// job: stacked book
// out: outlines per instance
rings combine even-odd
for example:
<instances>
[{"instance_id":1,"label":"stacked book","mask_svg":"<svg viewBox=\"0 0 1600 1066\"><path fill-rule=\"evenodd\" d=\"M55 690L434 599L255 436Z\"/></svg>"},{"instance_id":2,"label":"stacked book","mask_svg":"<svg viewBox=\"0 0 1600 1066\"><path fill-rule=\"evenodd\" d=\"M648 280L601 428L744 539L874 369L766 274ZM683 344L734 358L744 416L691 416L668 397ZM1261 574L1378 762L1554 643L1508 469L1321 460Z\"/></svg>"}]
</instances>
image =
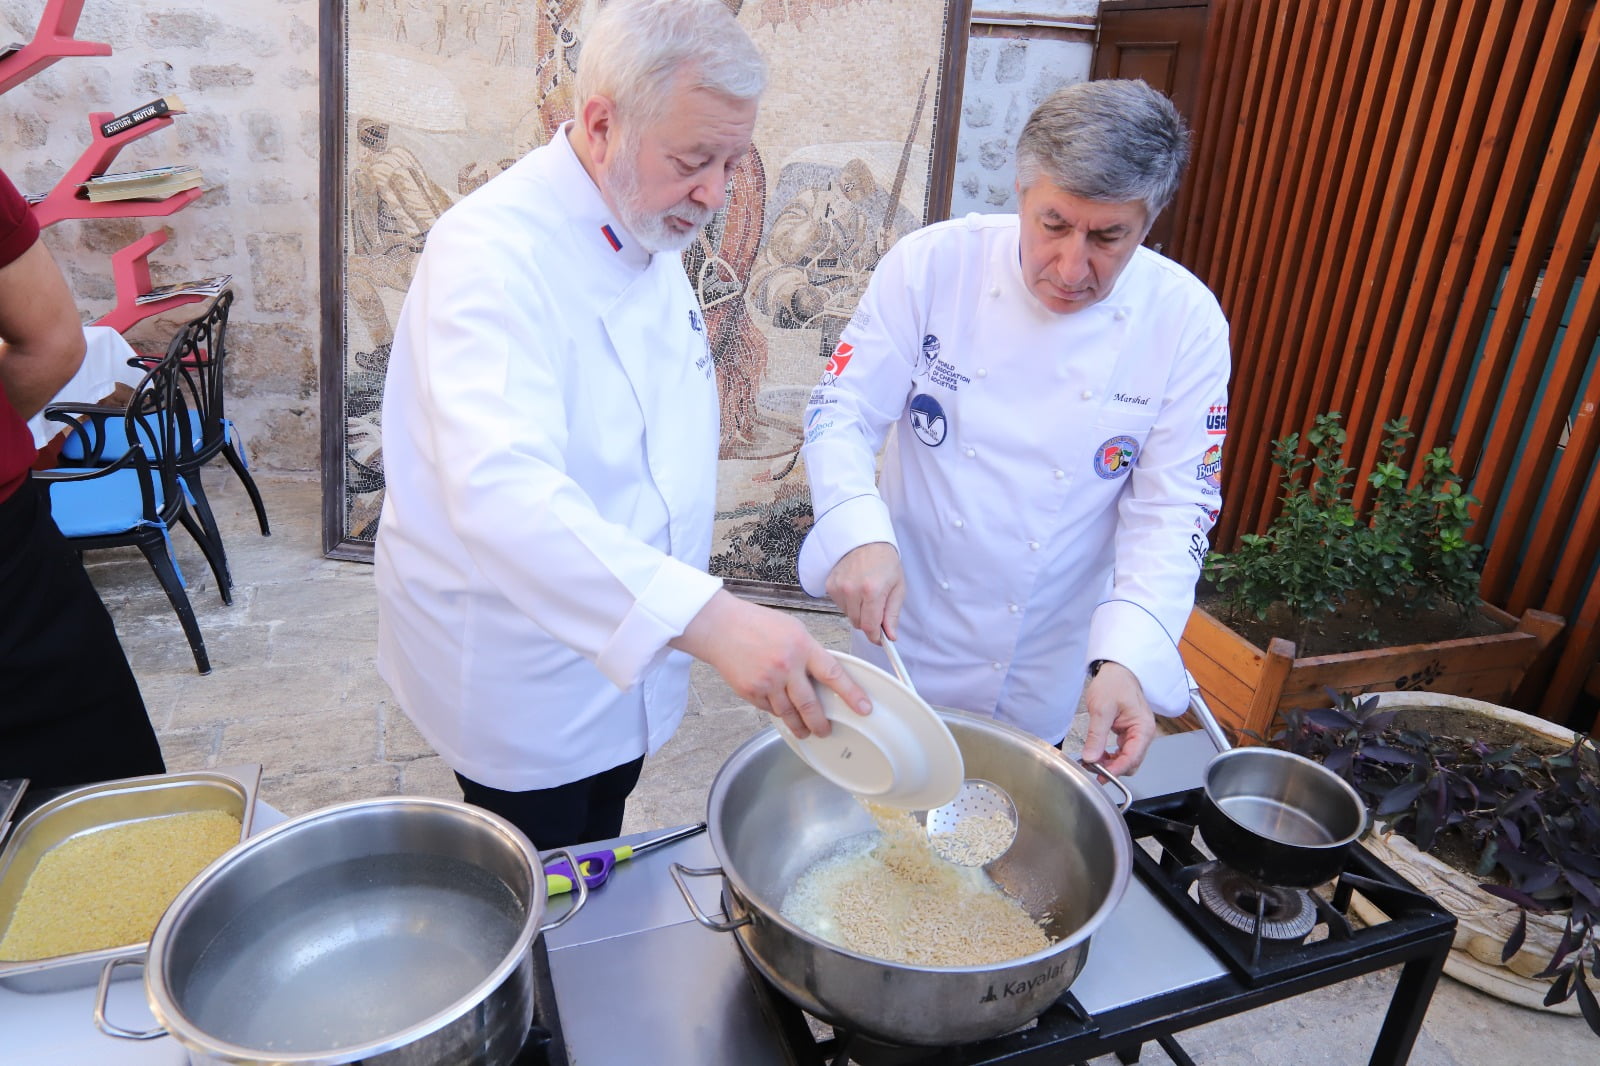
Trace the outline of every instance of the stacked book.
<instances>
[{"instance_id":1,"label":"stacked book","mask_svg":"<svg viewBox=\"0 0 1600 1066\"><path fill-rule=\"evenodd\" d=\"M160 200L201 185L202 177L198 168L190 165L176 165L133 171L96 175L83 184L90 202L103 202L136 199Z\"/></svg>"}]
</instances>

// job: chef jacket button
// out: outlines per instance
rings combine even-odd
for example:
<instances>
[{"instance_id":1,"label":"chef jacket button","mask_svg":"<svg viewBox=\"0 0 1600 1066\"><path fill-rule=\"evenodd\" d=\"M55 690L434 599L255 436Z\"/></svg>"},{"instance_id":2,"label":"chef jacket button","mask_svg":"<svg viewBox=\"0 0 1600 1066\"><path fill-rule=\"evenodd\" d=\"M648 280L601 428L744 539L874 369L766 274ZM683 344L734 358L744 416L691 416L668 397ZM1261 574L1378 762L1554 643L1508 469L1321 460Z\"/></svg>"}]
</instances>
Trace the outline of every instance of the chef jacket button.
<instances>
[{"instance_id":1,"label":"chef jacket button","mask_svg":"<svg viewBox=\"0 0 1600 1066\"><path fill-rule=\"evenodd\" d=\"M1127 312L1121 308L1115 311L1113 316L1116 321L1124 321L1127 317Z\"/></svg>"},{"instance_id":2,"label":"chef jacket button","mask_svg":"<svg viewBox=\"0 0 1600 1066\"><path fill-rule=\"evenodd\" d=\"M1008 609L1010 613L1015 614L1020 613L1021 607L1017 604L1013 603L1008 605Z\"/></svg>"},{"instance_id":3,"label":"chef jacket button","mask_svg":"<svg viewBox=\"0 0 1600 1066\"><path fill-rule=\"evenodd\" d=\"M966 457L971 458L975 457L975 450L969 447L965 449L965 453Z\"/></svg>"},{"instance_id":4,"label":"chef jacket button","mask_svg":"<svg viewBox=\"0 0 1600 1066\"><path fill-rule=\"evenodd\" d=\"M979 368L976 372L976 376L980 378L986 377L988 372L986 368Z\"/></svg>"},{"instance_id":5,"label":"chef jacket button","mask_svg":"<svg viewBox=\"0 0 1600 1066\"><path fill-rule=\"evenodd\" d=\"M1059 469L1055 469L1053 472L1053 477L1058 480L1063 479L1065 475L1063 470Z\"/></svg>"},{"instance_id":6,"label":"chef jacket button","mask_svg":"<svg viewBox=\"0 0 1600 1066\"><path fill-rule=\"evenodd\" d=\"M1081 398L1086 401L1093 399L1094 394L1092 390L1086 389L1081 392Z\"/></svg>"},{"instance_id":7,"label":"chef jacket button","mask_svg":"<svg viewBox=\"0 0 1600 1066\"><path fill-rule=\"evenodd\" d=\"M1040 543L1036 541L1028 541L1029 550L1036 551L1040 550Z\"/></svg>"},{"instance_id":8,"label":"chef jacket button","mask_svg":"<svg viewBox=\"0 0 1600 1066\"><path fill-rule=\"evenodd\" d=\"M959 529L964 528L964 520L960 518L955 518L952 523L955 528Z\"/></svg>"},{"instance_id":9,"label":"chef jacket button","mask_svg":"<svg viewBox=\"0 0 1600 1066\"><path fill-rule=\"evenodd\" d=\"M1003 664L999 662L991 662L992 669L997 671L1003 669Z\"/></svg>"},{"instance_id":10,"label":"chef jacket button","mask_svg":"<svg viewBox=\"0 0 1600 1066\"><path fill-rule=\"evenodd\" d=\"M997 286L993 286L990 291L990 296L997 299L1001 294L1001 289Z\"/></svg>"},{"instance_id":11,"label":"chef jacket button","mask_svg":"<svg viewBox=\"0 0 1600 1066\"><path fill-rule=\"evenodd\" d=\"M939 587L943 590L948 590L950 586L948 581L941 580L939 583Z\"/></svg>"}]
</instances>

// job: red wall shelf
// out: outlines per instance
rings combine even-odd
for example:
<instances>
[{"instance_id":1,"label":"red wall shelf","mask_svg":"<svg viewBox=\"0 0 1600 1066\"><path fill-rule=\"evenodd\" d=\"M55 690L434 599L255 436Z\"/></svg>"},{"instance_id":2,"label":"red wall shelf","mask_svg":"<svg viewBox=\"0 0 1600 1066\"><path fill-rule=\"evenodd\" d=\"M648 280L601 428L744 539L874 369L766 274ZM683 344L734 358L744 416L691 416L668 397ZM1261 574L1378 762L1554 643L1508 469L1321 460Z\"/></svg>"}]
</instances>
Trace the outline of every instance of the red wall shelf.
<instances>
[{"instance_id":1,"label":"red wall shelf","mask_svg":"<svg viewBox=\"0 0 1600 1066\"><path fill-rule=\"evenodd\" d=\"M0 59L0 93L7 91L63 58L78 56L105 56L111 54L111 47L106 44L76 40L74 35L85 0L48 0L32 41L18 51Z\"/></svg>"},{"instance_id":2,"label":"red wall shelf","mask_svg":"<svg viewBox=\"0 0 1600 1066\"><path fill-rule=\"evenodd\" d=\"M151 291L151 282L147 256L166 241L168 235L165 230L157 230L147 234L115 253L112 258L117 301L116 307L94 323L124 332L137 322L182 305L201 301L207 298L197 294L177 295L144 304L135 303L136 295Z\"/></svg>"},{"instance_id":3,"label":"red wall shelf","mask_svg":"<svg viewBox=\"0 0 1600 1066\"><path fill-rule=\"evenodd\" d=\"M44 228L66 219L156 217L169 215L187 206L202 194L202 189L189 189L159 201L131 200L92 202L82 190L83 182L105 172L120 151L130 142L171 125L173 120L170 115L151 120L108 137L102 135L101 126L117 116L106 111L89 114L92 141L80 157L46 196L31 208L39 227Z\"/></svg>"}]
</instances>

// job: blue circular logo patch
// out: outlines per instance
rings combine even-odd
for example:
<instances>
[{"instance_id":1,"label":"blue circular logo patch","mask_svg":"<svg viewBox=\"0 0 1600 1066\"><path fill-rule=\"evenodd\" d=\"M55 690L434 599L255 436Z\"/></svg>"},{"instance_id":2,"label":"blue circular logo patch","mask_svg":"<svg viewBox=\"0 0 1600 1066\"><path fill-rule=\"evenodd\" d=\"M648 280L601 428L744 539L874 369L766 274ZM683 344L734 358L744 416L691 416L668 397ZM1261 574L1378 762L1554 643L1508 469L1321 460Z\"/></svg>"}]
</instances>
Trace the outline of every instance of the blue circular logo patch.
<instances>
[{"instance_id":1,"label":"blue circular logo patch","mask_svg":"<svg viewBox=\"0 0 1600 1066\"><path fill-rule=\"evenodd\" d=\"M1137 460L1139 449L1139 442L1130 436L1120 435L1107 440L1097 448L1094 458L1094 470L1100 478L1110 480L1125 476Z\"/></svg>"},{"instance_id":2,"label":"blue circular logo patch","mask_svg":"<svg viewBox=\"0 0 1600 1066\"><path fill-rule=\"evenodd\" d=\"M936 447L943 443L948 431L947 417L941 405L932 395L922 393L914 396L910 402L909 417L912 429L919 440L931 447Z\"/></svg>"}]
</instances>

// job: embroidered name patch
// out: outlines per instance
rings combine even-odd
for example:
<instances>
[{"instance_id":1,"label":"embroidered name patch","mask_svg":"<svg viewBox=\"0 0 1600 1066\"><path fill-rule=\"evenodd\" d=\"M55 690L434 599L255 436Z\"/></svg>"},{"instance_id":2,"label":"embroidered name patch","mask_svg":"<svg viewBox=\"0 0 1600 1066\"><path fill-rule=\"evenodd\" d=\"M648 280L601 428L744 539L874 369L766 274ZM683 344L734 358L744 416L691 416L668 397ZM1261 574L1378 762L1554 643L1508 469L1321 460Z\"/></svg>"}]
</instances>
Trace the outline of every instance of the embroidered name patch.
<instances>
[{"instance_id":1,"label":"embroidered name patch","mask_svg":"<svg viewBox=\"0 0 1600 1066\"><path fill-rule=\"evenodd\" d=\"M1139 449L1139 442L1131 437L1123 435L1111 438L1101 444L1097 449L1094 456L1094 470L1100 478L1110 480L1125 476L1137 460Z\"/></svg>"}]
</instances>

